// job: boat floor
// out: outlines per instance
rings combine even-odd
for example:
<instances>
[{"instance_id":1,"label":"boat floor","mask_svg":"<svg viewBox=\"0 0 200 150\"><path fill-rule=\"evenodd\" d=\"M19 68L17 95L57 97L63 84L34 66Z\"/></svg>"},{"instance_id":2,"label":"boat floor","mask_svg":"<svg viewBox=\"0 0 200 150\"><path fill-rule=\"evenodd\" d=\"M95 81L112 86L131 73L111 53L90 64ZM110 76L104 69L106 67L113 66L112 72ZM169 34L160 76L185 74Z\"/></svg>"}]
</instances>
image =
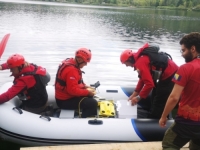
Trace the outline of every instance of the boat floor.
<instances>
[{"instance_id":1,"label":"boat floor","mask_svg":"<svg viewBox=\"0 0 200 150\"><path fill-rule=\"evenodd\" d=\"M45 111L40 114L42 115L52 117L59 118L61 110L62 109L57 108L55 109L51 106L47 106L47 107ZM145 109L139 106L137 106L137 118L147 118L148 115L148 111L145 107ZM76 118L79 118L79 115L78 110L74 110L74 116L72 117ZM113 118L118 118L118 115L114 115L116 116L110 117ZM100 114L99 113L99 108L97 108L97 114ZM99 118L99 116L97 115L96 117Z\"/></svg>"},{"instance_id":2,"label":"boat floor","mask_svg":"<svg viewBox=\"0 0 200 150\"><path fill-rule=\"evenodd\" d=\"M44 147L46 146L40 147L32 147L20 148L20 150L134 150L162 150L162 147L161 142L133 142L129 143L119 143L95 144L73 145L55 146L50 146ZM189 150L188 146L189 146L188 142L181 150Z\"/></svg>"}]
</instances>

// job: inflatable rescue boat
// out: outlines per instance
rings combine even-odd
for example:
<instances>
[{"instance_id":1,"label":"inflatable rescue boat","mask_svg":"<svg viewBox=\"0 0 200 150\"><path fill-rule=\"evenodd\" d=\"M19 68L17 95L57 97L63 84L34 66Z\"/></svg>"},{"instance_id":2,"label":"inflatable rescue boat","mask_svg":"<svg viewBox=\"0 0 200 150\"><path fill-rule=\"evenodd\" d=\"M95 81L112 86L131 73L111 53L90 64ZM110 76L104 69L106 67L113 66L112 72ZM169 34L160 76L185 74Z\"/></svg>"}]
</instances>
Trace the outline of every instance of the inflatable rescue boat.
<instances>
[{"instance_id":1,"label":"inflatable rescue boat","mask_svg":"<svg viewBox=\"0 0 200 150\"><path fill-rule=\"evenodd\" d=\"M159 127L158 120L154 119L146 119L144 115L148 106L148 98L144 104L140 103L136 106L131 106L127 100L134 88L115 86L105 86L101 85L97 90L97 94L96 98L99 105L97 109L99 114L94 118L79 118L76 110L60 110L56 104L55 97L54 86L48 84L47 89L49 98L48 103L51 109L49 115L45 113L41 115L31 113L24 110L20 109L21 101L17 96L11 100L0 105L0 138L5 140L24 145L33 146L41 146L56 145L71 144L75 143L79 144L84 143L98 143L119 142L152 141L161 141L167 128L173 123L173 120L168 120L166 128ZM13 83L5 83L0 89L0 93L5 92Z\"/></svg>"}]
</instances>

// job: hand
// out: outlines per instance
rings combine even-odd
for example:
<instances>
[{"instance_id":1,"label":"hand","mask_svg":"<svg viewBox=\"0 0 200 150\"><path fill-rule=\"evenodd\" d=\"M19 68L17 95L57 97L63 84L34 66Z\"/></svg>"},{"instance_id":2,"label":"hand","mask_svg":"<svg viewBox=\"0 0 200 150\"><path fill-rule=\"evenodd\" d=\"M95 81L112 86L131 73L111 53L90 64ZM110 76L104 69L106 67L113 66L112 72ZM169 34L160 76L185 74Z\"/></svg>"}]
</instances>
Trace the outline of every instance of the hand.
<instances>
[{"instance_id":1,"label":"hand","mask_svg":"<svg viewBox=\"0 0 200 150\"><path fill-rule=\"evenodd\" d=\"M86 89L89 88L95 88L93 86L85 85L84 85Z\"/></svg>"},{"instance_id":2,"label":"hand","mask_svg":"<svg viewBox=\"0 0 200 150\"><path fill-rule=\"evenodd\" d=\"M137 97L133 97L130 99L132 106L136 105L139 101Z\"/></svg>"},{"instance_id":3,"label":"hand","mask_svg":"<svg viewBox=\"0 0 200 150\"><path fill-rule=\"evenodd\" d=\"M85 88L90 88L92 86L85 85Z\"/></svg>"},{"instance_id":4,"label":"hand","mask_svg":"<svg viewBox=\"0 0 200 150\"><path fill-rule=\"evenodd\" d=\"M132 98L138 95L138 92L134 91L131 95L128 100L134 99Z\"/></svg>"},{"instance_id":5,"label":"hand","mask_svg":"<svg viewBox=\"0 0 200 150\"><path fill-rule=\"evenodd\" d=\"M129 97L128 101L132 99L133 98L133 94Z\"/></svg>"},{"instance_id":6,"label":"hand","mask_svg":"<svg viewBox=\"0 0 200 150\"><path fill-rule=\"evenodd\" d=\"M89 88L88 89L87 87L88 93L89 91L88 96L94 96L96 93L95 89Z\"/></svg>"},{"instance_id":7,"label":"hand","mask_svg":"<svg viewBox=\"0 0 200 150\"><path fill-rule=\"evenodd\" d=\"M96 92L94 88L90 87L88 87L87 90L91 91Z\"/></svg>"},{"instance_id":8,"label":"hand","mask_svg":"<svg viewBox=\"0 0 200 150\"><path fill-rule=\"evenodd\" d=\"M160 128L161 127L166 127L167 117L163 118L165 117L161 117L159 121Z\"/></svg>"}]
</instances>

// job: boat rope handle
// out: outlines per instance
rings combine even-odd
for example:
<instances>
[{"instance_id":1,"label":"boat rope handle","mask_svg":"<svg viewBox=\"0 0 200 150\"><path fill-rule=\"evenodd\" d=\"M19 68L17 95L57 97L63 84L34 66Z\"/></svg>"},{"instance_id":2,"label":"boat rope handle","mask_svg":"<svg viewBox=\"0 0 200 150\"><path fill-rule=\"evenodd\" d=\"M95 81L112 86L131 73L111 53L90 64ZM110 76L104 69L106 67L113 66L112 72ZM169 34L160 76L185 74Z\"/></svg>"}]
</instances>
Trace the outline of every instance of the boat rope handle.
<instances>
[{"instance_id":1,"label":"boat rope handle","mask_svg":"<svg viewBox=\"0 0 200 150\"><path fill-rule=\"evenodd\" d=\"M13 110L14 110L20 114L24 113L23 112L20 108L16 107L14 107Z\"/></svg>"},{"instance_id":2,"label":"boat rope handle","mask_svg":"<svg viewBox=\"0 0 200 150\"><path fill-rule=\"evenodd\" d=\"M51 121L51 118L48 116L42 115L38 118L41 118L45 120Z\"/></svg>"},{"instance_id":3,"label":"boat rope handle","mask_svg":"<svg viewBox=\"0 0 200 150\"><path fill-rule=\"evenodd\" d=\"M88 124L93 125L102 125L104 123L102 122L104 121L95 119L93 120L88 120Z\"/></svg>"}]
</instances>

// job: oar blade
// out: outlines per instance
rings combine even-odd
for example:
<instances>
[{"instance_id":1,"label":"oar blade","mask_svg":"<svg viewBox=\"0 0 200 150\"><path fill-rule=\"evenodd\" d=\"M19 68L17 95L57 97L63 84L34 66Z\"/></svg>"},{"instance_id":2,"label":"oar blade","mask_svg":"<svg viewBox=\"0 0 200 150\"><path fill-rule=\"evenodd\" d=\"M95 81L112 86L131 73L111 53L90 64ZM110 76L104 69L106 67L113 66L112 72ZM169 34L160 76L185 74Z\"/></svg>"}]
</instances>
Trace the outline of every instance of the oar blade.
<instances>
[{"instance_id":1,"label":"oar blade","mask_svg":"<svg viewBox=\"0 0 200 150\"><path fill-rule=\"evenodd\" d=\"M10 36L10 34L6 34L3 38L0 44L0 59L4 51L8 40Z\"/></svg>"}]
</instances>

